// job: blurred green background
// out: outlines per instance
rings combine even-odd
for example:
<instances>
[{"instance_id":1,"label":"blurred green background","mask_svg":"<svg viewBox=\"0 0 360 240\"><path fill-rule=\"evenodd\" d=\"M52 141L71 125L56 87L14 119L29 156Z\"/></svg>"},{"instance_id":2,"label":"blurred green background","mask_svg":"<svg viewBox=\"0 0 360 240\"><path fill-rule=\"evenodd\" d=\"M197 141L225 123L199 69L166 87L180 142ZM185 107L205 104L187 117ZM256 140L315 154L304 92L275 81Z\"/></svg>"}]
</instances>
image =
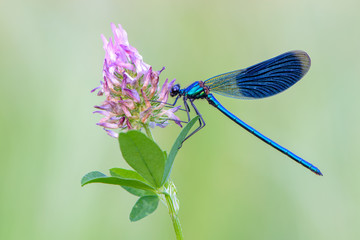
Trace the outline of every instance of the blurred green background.
<instances>
[{"instance_id":1,"label":"blurred green background","mask_svg":"<svg viewBox=\"0 0 360 240\"><path fill-rule=\"evenodd\" d=\"M202 80L217 74L249 66L290 50L300 49L308 52L312 60L312 66L308 74L296 85L282 94L264 100L242 101L218 96L219 101L240 118L266 135L320 168L325 176L319 177L257 139L229 120L205 101L199 101L197 105L206 120L207 126L183 146L175 162L172 177L178 189L180 201L180 218L186 239L360 239L359 139L360 131L359 91L360 45L360 2L355 0L285 1L237 1L233 0L213 1L47 1L3 0L0 4L1 95L0 228L0 239L8 240L19 239L174 239L173 229L165 206L161 205L155 213L141 221L132 224L128 219L129 211L137 198L114 186L92 184L81 189L80 180L85 173L94 170L105 172L112 167L128 167L120 156L117 142L95 125L100 116L92 114L93 106L104 100L89 92L101 81L104 54L100 33L111 36L110 22L121 23L128 33L130 43L137 48L146 62L158 70L165 66L166 70L161 74L161 81L174 78L184 86L196 80ZM163 129L155 129L154 134L161 146L168 150L180 130L176 125Z\"/></svg>"}]
</instances>

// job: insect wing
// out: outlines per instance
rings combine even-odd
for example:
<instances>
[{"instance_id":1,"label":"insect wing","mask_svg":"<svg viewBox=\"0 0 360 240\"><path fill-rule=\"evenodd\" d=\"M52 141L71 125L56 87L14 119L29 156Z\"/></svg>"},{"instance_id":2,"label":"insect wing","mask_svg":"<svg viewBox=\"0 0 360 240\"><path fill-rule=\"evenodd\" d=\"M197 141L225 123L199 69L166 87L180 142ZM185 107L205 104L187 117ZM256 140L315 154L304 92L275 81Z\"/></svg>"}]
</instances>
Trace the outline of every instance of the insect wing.
<instances>
[{"instance_id":1,"label":"insect wing","mask_svg":"<svg viewBox=\"0 0 360 240\"><path fill-rule=\"evenodd\" d=\"M272 96L285 90L293 85L307 73L310 67L311 63L310 59L306 52L302 51L290 51L252 66L251 67L230 72L213 77L205 81L205 85L209 87L210 91L222 95L235 98L246 99L254 99Z\"/></svg>"}]
</instances>

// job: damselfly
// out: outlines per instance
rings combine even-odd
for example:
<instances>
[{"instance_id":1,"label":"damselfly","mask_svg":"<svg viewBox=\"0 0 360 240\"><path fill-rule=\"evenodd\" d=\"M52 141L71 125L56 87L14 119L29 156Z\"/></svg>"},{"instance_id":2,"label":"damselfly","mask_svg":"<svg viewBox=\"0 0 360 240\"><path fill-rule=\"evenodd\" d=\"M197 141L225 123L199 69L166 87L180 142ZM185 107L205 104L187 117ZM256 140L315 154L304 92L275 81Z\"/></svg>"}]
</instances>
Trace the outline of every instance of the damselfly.
<instances>
[{"instance_id":1,"label":"damselfly","mask_svg":"<svg viewBox=\"0 0 360 240\"><path fill-rule=\"evenodd\" d=\"M189 120L190 120L188 100L199 117L200 126L190 134L185 140L205 126L205 122L195 105L194 101L198 99L206 99L208 103L216 108L229 118L249 132L271 146L289 157L318 175L322 175L319 169L262 134L241 120L236 116L223 107L211 93L212 92L229 97L241 99L257 99L272 96L285 90L293 85L307 73L310 67L311 63L310 59L306 52L302 51L290 51L250 67L226 73L212 77L205 81L199 81L195 82L186 88L181 89L179 84L174 85L170 91L170 95L175 98L174 106L178 99L182 96Z\"/></svg>"}]
</instances>

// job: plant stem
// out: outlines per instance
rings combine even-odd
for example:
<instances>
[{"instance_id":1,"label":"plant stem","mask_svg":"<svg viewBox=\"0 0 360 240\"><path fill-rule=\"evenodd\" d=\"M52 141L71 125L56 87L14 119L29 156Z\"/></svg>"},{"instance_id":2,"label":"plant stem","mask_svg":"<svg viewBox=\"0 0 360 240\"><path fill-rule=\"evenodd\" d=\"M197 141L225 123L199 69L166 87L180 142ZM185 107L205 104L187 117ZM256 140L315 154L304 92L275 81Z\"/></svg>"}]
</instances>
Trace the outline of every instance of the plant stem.
<instances>
[{"instance_id":1,"label":"plant stem","mask_svg":"<svg viewBox=\"0 0 360 240\"><path fill-rule=\"evenodd\" d=\"M143 124L143 126L145 130L146 134L150 139L154 141L154 139L152 135L151 131L148 125L147 124Z\"/></svg>"},{"instance_id":2,"label":"plant stem","mask_svg":"<svg viewBox=\"0 0 360 240\"><path fill-rule=\"evenodd\" d=\"M172 200L170 195L168 194L164 194L165 196L166 201L169 211L170 216L172 220L174 229L175 230L176 238L178 240L183 240L183 235L180 223L180 221L176 212L173 204L173 200Z\"/></svg>"},{"instance_id":3,"label":"plant stem","mask_svg":"<svg viewBox=\"0 0 360 240\"><path fill-rule=\"evenodd\" d=\"M172 199L171 195L167 192L164 192L164 194L168 209L169 209L169 213L172 220L173 225L177 240L184 240L183 235L179 219L174 204L175 199ZM154 141L151 131L148 125L144 124L143 125L147 136ZM171 190L169 191L174 191L172 190Z\"/></svg>"}]
</instances>

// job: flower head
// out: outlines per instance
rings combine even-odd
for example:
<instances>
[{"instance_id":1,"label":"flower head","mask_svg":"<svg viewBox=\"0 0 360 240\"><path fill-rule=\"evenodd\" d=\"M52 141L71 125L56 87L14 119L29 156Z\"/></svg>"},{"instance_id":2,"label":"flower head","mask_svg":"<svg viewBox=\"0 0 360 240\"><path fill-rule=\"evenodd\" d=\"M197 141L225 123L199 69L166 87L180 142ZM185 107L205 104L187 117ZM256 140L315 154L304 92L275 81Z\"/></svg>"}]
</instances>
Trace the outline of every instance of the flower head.
<instances>
[{"instance_id":1,"label":"flower head","mask_svg":"<svg viewBox=\"0 0 360 240\"><path fill-rule=\"evenodd\" d=\"M100 110L93 111L104 116L97 124L105 129L110 136L117 137L118 133L112 130L117 130L141 129L144 125L165 127L167 124L167 119L171 119L181 126L179 118L174 114L181 106L164 109L171 88L175 81L168 82L167 79L160 89L159 82L159 75L164 69L157 71L153 71L152 67L144 62L142 57L134 47L129 44L127 34L120 24L116 28L115 24L111 24L114 38L109 38L109 42L102 34L102 39L104 44L105 56L103 68L103 81L100 81L101 85L91 91L93 92L97 90L99 96L105 95L106 100L100 105L94 107Z\"/></svg>"}]
</instances>

